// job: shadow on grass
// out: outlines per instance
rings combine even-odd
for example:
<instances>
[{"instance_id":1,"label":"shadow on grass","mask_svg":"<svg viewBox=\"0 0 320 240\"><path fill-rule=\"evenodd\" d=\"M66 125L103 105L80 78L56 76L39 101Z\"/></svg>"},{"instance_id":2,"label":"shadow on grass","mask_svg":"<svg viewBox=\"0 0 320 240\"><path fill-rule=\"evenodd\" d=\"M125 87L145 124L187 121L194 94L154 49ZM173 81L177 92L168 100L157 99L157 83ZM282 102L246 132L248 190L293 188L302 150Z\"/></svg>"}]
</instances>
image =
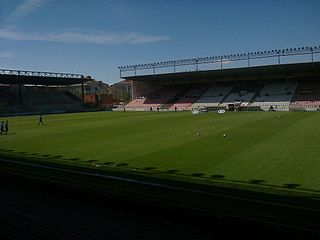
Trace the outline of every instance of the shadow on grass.
<instances>
[{"instance_id":1,"label":"shadow on grass","mask_svg":"<svg viewBox=\"0 0 320 240\"><path fill-rule=\"evenodd\" d=\"M121 163L117 164L117 166L121 167L128 166L128 163Z\"/></svg>"},{"instance_id":2,"label":"shadow on grass","mask_svg":"<svg viewBox=\"0 0 320 240\"><path fill-rule=\"evenodd\" d=\"M173 170L168 170L164 173L170 174L174 174L178 172L179 172L179 170L171 169Z\"/></svg>"},{"instance_id":3,"label":"shadow on grass","mask_svg":"<svg viewBox=\"0 0 320 240\"><path fill-rule=\"evenodd\" d=\"M114 164L114 162L110 161L109 162L105 162L102 164L107 165Z\"/></svg>"},{"instance_id":4,"label":"shadow on grass","mask_svg":"<svg viewBox=\"0 0 320 240\"><path fill-rule=\"evenodd\" d=\"M77 158L70 158L67 160L76 161L77 161L81 159L82 158L75 157Z\"/></svg>"},{"instance_id":5,"label":"shadow on grass","mask_svg":"<svg viewBox=\"0 0 320 240\"><path fill-rule=\"evenodd\" d=\"M211 178L217 179L221 179L225 178L225 176L223 175L216 174L218 175L211 175Z\"/></svg>"},{"instance_id":6,"label":"shadow on grass","mask_svg":"<svg viewBox=\"0 0 320 240\"><path fill-rule=\"evenodd\" d=\"M143 168L143 170L155 170L157 168L155 167L147 167Z\"/></svg>"},{"instance_id":7,"label":"shadow on grass","mask_svg":"<svg viewBox=\"0 0 320 240\"><path fill-rule=\"evenodd\" d=\"M99 161L97 160L87 160L86 162L88 163L95 164ZM80 158L75 158L72 160L76 161L81 159Z\"/></svg>"},{"instance_id":8,"label":"shadow on grass","mask_svg":"<svg viewBox=\"0 0 320 240\"><path fill-rule=\"evenodd\" d=\"M4 151L10 152L14 152L14 150L10 149L4 149Z\"/></svg>"},{"instance_id":9,"label":"shadow on grass","mask_svg":"<svg viewBox=\"0 0 320 240\"><path fill-rule=\"evenodd\" d=\"M192 173L191 176L196 177L202 177L206 174L202 173Z\"/></svg>"},{"instance_id":10,"label":"shadow on grass","mask_svg":"<svg viewBox=\"0 0 320 240\"><path fill-rule=\"evenodd\" d=\"M286 188L291 188L289 189L295 188L301 185L299 184L294 184L288 183L290 184L284 184L282 185Z\"/></svg>"},{"instance_id":11,"label":"shadow on grass","mask_svg":"<svg viewBox=\"0 0 320 240\"><path fill-rule=\"evenodd\" d=\"M248 181L250 182L248 183L255 184L260 184L266 182L265 180L253 179Z\"/></svg>"},{"instance_id":12,"label":"shadow on grass","mask_svg":"<svg viewBox=\"0 0 320 240\"><path fill-rule=\"evenodd\" d=\"M35 155L33 156L37 155L40 155L40 153L31 153L28 155Z\"/></svg>"}]
</instances>

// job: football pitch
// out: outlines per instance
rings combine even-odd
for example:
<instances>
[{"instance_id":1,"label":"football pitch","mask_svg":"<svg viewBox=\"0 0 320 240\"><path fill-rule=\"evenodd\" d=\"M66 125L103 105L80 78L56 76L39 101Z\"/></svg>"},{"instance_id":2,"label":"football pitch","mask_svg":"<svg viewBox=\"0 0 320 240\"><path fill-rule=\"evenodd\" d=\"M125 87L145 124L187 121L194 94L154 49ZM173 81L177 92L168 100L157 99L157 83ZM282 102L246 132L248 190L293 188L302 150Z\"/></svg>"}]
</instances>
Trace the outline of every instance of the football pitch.
<instances>
[{"instance_id":1,"label":"football pitch","mask_svg":"<svg viewBox=\"0 0 320 240\"><path fill-rule=\"evenodd\" d=\"M253 184L297 191L309 191L317 194L320 193L320 116L319 112L227 112L223 114L212 112L193 115L189 112L96 112L88 113L44 115L44 126L38 124L39 116L30 116L1 118L0 121L9 120L9 134L0 136L0 155L8 155L21 156L41 161L49 161L64 162L70 165L82 165L91 168L126 171L151 172L164 176L181 177L197 181L202 179L206 182L214 181Z\"/></svg>"}]
</instances>

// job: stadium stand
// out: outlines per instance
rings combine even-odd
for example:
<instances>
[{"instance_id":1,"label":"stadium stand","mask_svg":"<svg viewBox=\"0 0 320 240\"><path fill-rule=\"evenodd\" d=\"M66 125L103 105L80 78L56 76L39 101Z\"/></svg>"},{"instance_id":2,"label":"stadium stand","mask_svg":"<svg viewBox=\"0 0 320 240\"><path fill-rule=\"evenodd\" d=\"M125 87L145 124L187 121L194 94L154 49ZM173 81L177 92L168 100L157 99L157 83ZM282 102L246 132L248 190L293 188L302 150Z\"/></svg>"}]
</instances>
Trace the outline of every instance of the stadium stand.
<instances>
[{"instance_id":1,"label":"stadium stand","mask_svg":"<svg viewBox=\"0 0 320 240\"><path fill-rule=\"evenodd\" d=\"M208 85L204 85L191 86L187 88L184 88L176 97L176 102L173 103L169 108L169 109L173 110L177 109L178 110L190 110L193 103L199 99L208 88Z\"/></svg>"},{"instance_id":2,"label":"stadium stand","mask_svg":"<svg viewBox=\"0 0 320 240\"><path fill-rule=\"evenodd\" d=\"M200 97L203 92L207 89L207 85L191 86L178 86L175 85L171 86L164 86L158 90L152 92L149 96L145 97L141 97L134 99L125 106L129 110L142 110L140 111L156 110L157 108L169 110L176 110L174 109L183 110L189 110L192 103Z\"/></svg>"},{"instance_id":3,"label":"stadium stand","mask_svg":"<svg viewBox=\"0 0 320 240\"><path fill-rule=\"evenodd\" d=\"M84 107L82 105L81 100L74 96L70 98L70 93L65 91L58 88L32 87L23 87L21 93L22 101L20 104L18 97L18 93L16 87L0 87L1 96L0 99L0 113L3 115L34 114L43 113L51 113L74 112L79 112L84 111Z\"/></svg>"},{"instance_id":4,"label":"stadium stand","mask_svg":"<svg viewBox=\"0 0 320 240\"><path fill-rule=\"evenodd\" d=\"M301 81L298 86L295 94L290 105L290 110L302 110L311 111L318 110L320 107L320 83L316 81Z\"/></svg>"},{"instance_id":5,"label":"stadium stand","mask_svg":"<svg viewBox=\"0 0 320 240\"><path fill-rule=\"evenodd\" d=\"M193 104L193 108L204 107L214 107L219 105L222 101L229 93L234 86L234 85L213 84L202 96L200 99L199 99Z\"/></svg>"},{"instance_id":6,"label":"stadium stand","mask_svg":"<svg viewBox=\"0 0 320 240\"><path fill-rule=\"evenodd\" d=\"M257 88L256 86L245 85L243 86L234 87L229 94L229 95L226 96L221 104L218 105L220 106L226 106L230 104L235 104L241 106L247 106L256 94Z\"/></svg>"},{"instance_id":7,"label":"stadium stand","mask_svg":"<svg viewBox=\"0 0 320 240\"><path fill-rule=\"evenodd\" d=\"M234 68L225 68L210 70L199 70L197 67L198 62L194 63L196 71L176 72L173 64L173 72L154 74L133 74L132 67L120 67L120 73L127 72L132 74L124 78L131 81L133 101L126 105L133 110L150 110L149 107L157 107L161 110L186 110L198 108L209 111L216 111L220 109L246 111L279 111L300 110L318 110L320 101L320 87L316 83L319 78L320 61L296 63L281 63L277 54L278 64L253 66ZM164 96L163 92L164 86L175 90L170 97ZM154 69L155 64L146 66ZM160 63L159 68L163 67ZM138 66L140 71L141 66Z\"/></svg>"},{"instance_id":8,"label":"stadium stand","mask_svg":"<svg viewBox=\"0 0 320 240\"><path fill-rule=\"evenodd\" d=\"M243 81L240 85L236 86L237 82L218 82L209 84L189 85L179 85L165 86L153 92L146 97L143 96L135 98L126 105L126 109L134 111L146 111L155 110L177 111L190 110L196 108L208 108L216 110L221 109L227 109L230 104L242 111L262 110L265 111L280 111L299 110L314 111L320 109L320 84L315 81L306 81L302 80L298 81L273 80L264 82L256 81Z\"/></svg>"},{"instance_id":9,"label":"stadium stand","mask_svg":"<svg viewBox=\"0 0 320 240\"><path fill-rule=\"evenodd\" d=\"M271 110L278 111L289 111L289 106L295 92L297 86L297 82L295 81L291 82L287 81L274 81L270 82L266 82L263 88L256 98L253 103L249 104L252 106L259 106L262 110L267 111Z\"/></svg>"}]
</instances>

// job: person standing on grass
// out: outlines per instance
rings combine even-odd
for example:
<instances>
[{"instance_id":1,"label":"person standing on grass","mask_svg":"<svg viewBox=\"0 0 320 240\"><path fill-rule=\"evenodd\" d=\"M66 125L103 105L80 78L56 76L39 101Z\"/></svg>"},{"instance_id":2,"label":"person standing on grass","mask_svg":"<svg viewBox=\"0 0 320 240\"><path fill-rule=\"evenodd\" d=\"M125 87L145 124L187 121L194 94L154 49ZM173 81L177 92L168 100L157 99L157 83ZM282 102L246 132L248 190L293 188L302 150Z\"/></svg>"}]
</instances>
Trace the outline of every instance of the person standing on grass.
<instances>
[{"instance_id":1,"label":"person standing on grass","mask_svg":"<svg viewBox=\"0 0 320 240\"><path fill-rule=\"evenodd\" d=\"M7 120L4 127L5 132L6 136L8 132L8 120Z\"/></svg>"},{"instance_id":2,"label":"person standing on grass","mask_svg":"<svg viewBox=\"0 0 320 240\"><path fill-rule=\"evenodd\" d=\"M41 114L40 113L39 120L39 125L42 124L40 125L44 125L43 119L43 115Z\"/></svg>"},{"instance_id":3,"label":"person standing on grass","mask_svg":"<svg viewBox=\"0 0 320 240\"><path fill-rule=\"evenodd\" d=\"M0 134L3 134L4 132L4 123L5 122L1 121L0 132Z\"/></svg>"}]
</instances>

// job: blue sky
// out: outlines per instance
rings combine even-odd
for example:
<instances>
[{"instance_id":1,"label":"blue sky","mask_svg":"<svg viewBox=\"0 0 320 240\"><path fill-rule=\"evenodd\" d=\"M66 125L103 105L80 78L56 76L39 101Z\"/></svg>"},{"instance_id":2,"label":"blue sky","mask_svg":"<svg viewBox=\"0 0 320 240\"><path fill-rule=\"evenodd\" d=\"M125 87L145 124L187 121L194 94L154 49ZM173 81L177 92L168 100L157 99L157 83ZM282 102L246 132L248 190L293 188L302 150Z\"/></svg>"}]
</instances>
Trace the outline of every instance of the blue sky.
<instances>
[{"instance_id":1,"label":"blue sky","mask_svg":"<svg viewBox=\"0 0 320 240\"><path fill-rule=\"evenodd\" d=\"M96 79L110 84L119 81L119 75L118 66L216 55L305 46L318 46L320 42L320 0L314 0L216 0L164 0L158 1L144 0L7 0L0 0L0 69L14 69L78 73L91 76Z\"/></svg>"}]
</instances>

